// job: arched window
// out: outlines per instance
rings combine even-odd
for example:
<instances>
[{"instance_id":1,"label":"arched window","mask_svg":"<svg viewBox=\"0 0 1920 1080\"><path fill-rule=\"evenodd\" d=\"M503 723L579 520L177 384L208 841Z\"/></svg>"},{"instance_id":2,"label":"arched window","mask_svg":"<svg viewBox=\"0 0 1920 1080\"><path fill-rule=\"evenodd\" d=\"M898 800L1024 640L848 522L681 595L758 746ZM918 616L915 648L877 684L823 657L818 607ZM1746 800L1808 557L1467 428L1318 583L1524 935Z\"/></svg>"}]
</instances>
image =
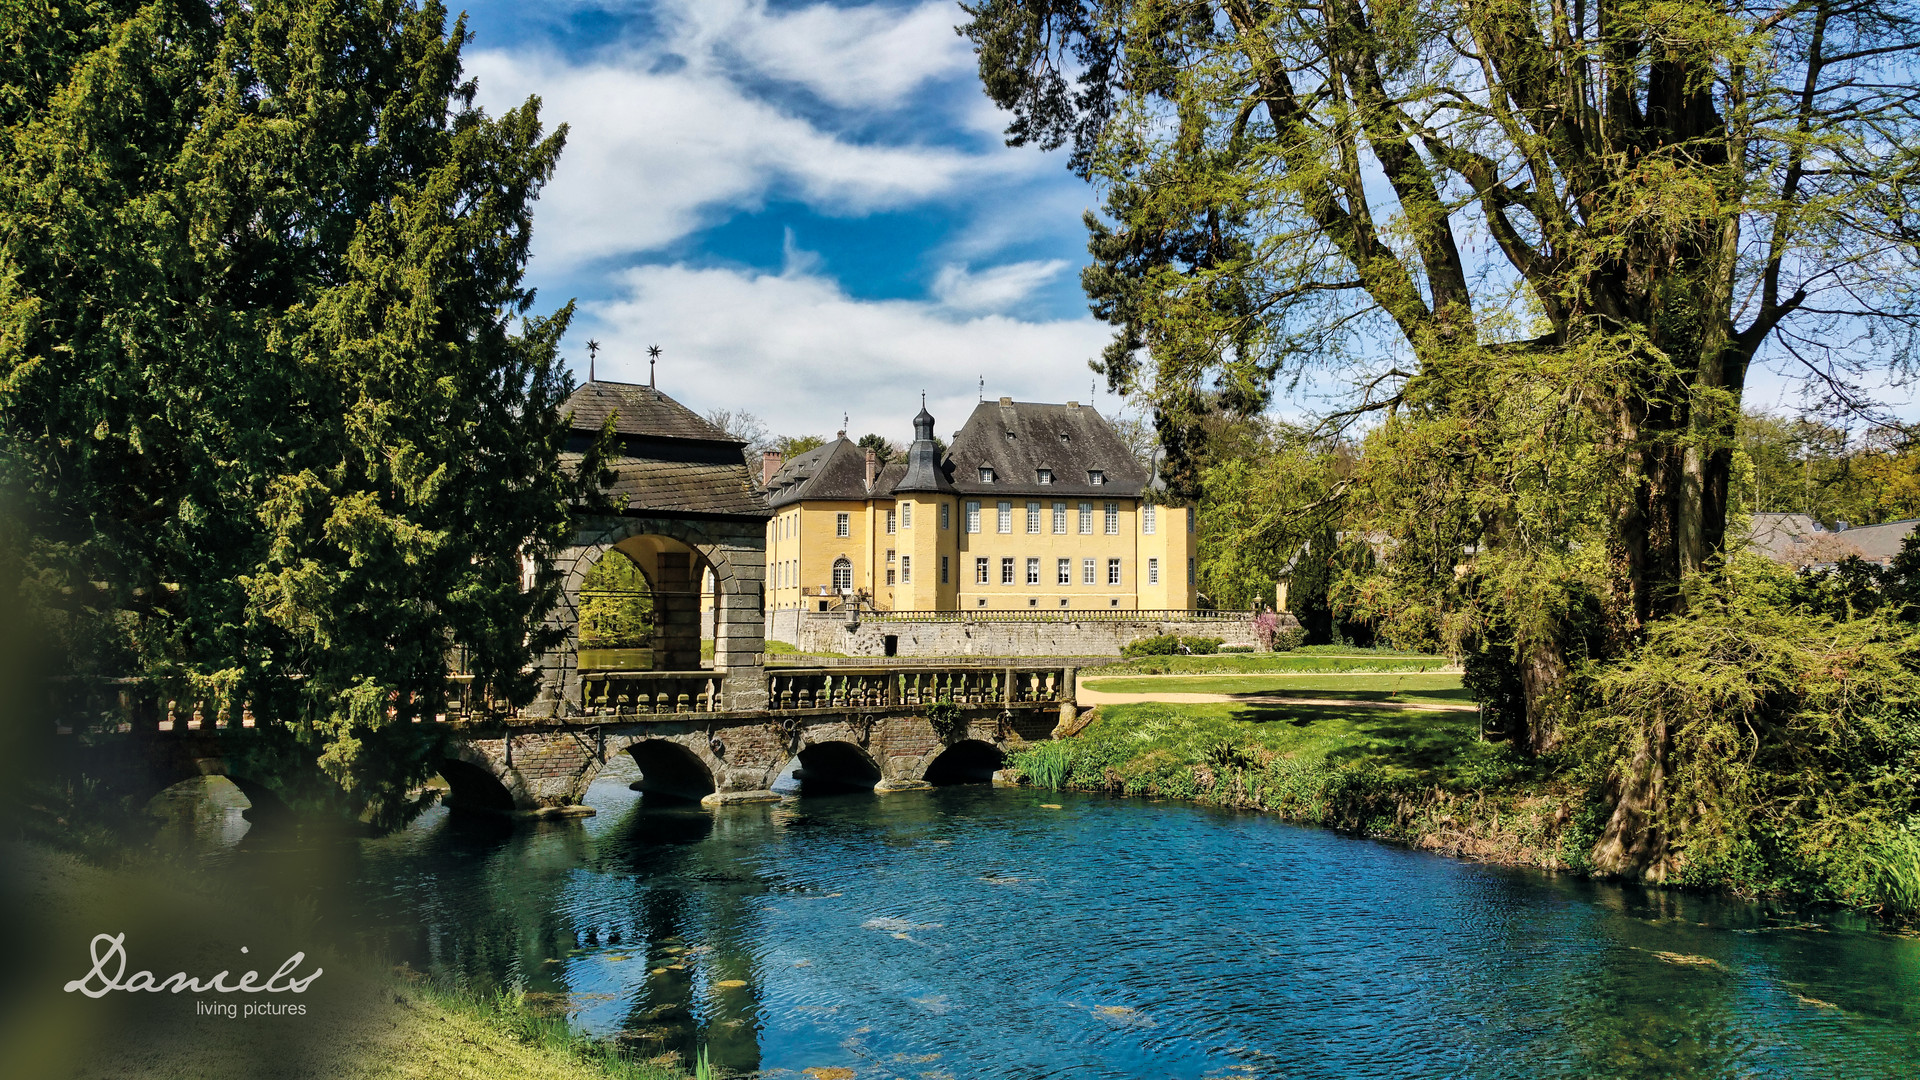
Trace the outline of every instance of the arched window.
<instances>
[{"instance_id":1,"label":"arched window","mask_svg":"<svg viewBox=\"0 0 1920 1080\"><path fill-rule=\"evenodd\" d=\"M844 557L840 557L834 563L832 569L832 586L835 591L843 595L851 594L852 588L852 570L851 561Z\"/></svg>"}]
</instances>

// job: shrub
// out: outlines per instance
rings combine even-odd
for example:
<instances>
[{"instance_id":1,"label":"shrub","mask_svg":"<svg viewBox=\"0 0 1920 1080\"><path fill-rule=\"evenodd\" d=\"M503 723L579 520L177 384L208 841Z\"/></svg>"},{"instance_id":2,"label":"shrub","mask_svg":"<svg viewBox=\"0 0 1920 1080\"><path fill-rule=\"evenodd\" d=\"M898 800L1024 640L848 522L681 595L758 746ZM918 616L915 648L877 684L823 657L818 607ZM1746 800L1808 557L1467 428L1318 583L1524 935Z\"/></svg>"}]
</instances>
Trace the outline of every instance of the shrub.
<instances>
[{"instance_id":1,"label":"shrub","mask_svg":"<svg viewBox=\"0 0 1920 1080\"><path fill-rule=\"evenodd\" d=\"M1255 646L1247 645L1222 645L1217 651L1222 654L1240 654L1251 653L1255 651Z\"/></svg>"},{"instance_id":2,"label":"shrub","mask_svg":"<svg viewBox=\"0 0 1920 1080\"><path fill-rule=\"evenodd\" d=\"M1225 639L1214 637L1193 636L1178 638L1181 650L1196 655L1205 655L1217 653Z\"/></svg>"},{"instance_id":3,"label":"shrub","mask_svg":"<svg viewBox=\"0 0 1920 1080\"><path fill-rule=\"evenodd\" d=\"M1176 652L1180 639L1173 635L1162 635L1142 638L1128 643L1122 650L1123 657L1133 657L1170 655Z\"/></svg>"}]
</instances>

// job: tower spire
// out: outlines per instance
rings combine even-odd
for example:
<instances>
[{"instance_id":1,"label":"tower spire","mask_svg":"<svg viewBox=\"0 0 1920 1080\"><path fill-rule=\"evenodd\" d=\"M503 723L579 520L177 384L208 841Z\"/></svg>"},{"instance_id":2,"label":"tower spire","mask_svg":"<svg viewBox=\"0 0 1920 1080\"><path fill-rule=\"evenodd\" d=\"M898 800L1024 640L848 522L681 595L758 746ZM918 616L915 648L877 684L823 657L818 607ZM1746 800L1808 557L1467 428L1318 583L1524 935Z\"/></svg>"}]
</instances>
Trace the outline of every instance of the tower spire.
<instances>
[{"instance_id":1,"label":"tower spire","mask_svg":"<svg viewBox=\"0 0 1920 1080\"><path fill-rule=\"evenodd\" d=\"M649 361L649 388L657 388L655 372L655 365L662 351L658 345L650 345L648 349Z\"/></svg>"},{"instance_id":2,"label":"tower spire","mask_svg":"<svg viewBox=\"0 0 1920 1080\"><path fill-rule=\"evenodd\" d=\"M597 352L600 347L600 343L597 340L591 339L586 343L590 358L589 365L589 383L595 382L595 365L597 356Z\"/></svg>"}]
</instances>

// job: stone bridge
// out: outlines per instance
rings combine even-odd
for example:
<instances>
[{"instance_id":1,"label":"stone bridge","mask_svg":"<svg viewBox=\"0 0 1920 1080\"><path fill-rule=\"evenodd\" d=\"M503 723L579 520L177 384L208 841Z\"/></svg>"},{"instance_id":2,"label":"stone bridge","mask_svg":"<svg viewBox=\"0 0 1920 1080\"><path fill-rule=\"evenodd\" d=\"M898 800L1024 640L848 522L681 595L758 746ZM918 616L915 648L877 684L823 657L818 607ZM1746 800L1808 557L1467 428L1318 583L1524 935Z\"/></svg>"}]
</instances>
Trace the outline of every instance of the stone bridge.
<instances>
[{"instance_id":1,"label":"stone bridge","mask_svg":"<svg viewBox=\"0 0 1920 1080\"><path fill-rule=\"evenodd\" d=\"M1073 720L1076 671L1070 667L889 666L821 669L767 668L753 694L767 701L767 709L727 710L729 675L712 671L587 673L581 679L577 716L499 715L457 696L428 724L442 736L439 767L453 808L522 818L591 814L581 800L603 766L620 753L637 764L644 792L712 805L777 799L773 784L792 766L803 790L907 790L945 783L990 781L1010 750L1051 737L1061 722ZM142 708L123 690L107 708L91 710L93 734L69 738L69 754L109 792L140 802L182 780L204 775L227 776L261 813L285 812L285 789L303 775L293 747L272 725L255 728L243 704L221 711L204 702L163 702Z\"/></svg>"}]
</instances>

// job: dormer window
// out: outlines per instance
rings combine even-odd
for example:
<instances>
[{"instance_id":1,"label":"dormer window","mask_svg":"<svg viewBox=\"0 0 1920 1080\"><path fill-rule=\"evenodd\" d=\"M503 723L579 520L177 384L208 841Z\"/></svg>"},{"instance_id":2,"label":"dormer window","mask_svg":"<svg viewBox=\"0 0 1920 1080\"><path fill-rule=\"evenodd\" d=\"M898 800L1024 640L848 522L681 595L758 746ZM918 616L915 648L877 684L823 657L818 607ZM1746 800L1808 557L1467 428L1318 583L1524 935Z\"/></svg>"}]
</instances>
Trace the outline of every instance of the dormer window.
<instances>
[{"instance_id":1,"label":"dormer window","mask_svg":"<svg viewBox=\"0 0 1920 1080\"><path fill-rule=\"evenodd\" d=\"M1098 486L1104 485L1105 481L1103 470L1089 470L1088 475L1088 480L1091 485Z\"/></svg>"},{"instance_id":2,"label":"dormer window","mask_svg":"<svg viewBox=\"0 0 1920 1080\"><path fill-rule=\"evenodd\" d=\"M988 466L981 466L979 469L979 478L982 483L992 483L996 479L994 469Z\"/></svg>"},{"instance_id":3,"label":"dormer window","mask_svg":"<svg viewBox=\"0 0 1920 1080\"><path fill-rule=\"evenodd\" d=\"M1053 482L1053 472L1049 469L1043 468L1038 470L1038 483L1042 485L1051 485Z\"/></svg>"},{"instance_id":4,"label":"dormer window","mask_svg":"<svg viewBox=\"0 0 1920 1080\"><path fill-rule=\"evenodd\" d=\"M1016 437L1015 432L1009 429L1005 434L1008 441L1015 441Z\"/></svg>"},{"instance_id":5,"label":"dormer window","mask_svg":"<svg viewBox=\"0 0 1920 1080\"><path fill-rule=\"evenodd\" d=\"M1065 432L1060 432L1059 435L1060 442L1064 445L1070 443L1070 434Z\"/></svg>"}]
</instances>

